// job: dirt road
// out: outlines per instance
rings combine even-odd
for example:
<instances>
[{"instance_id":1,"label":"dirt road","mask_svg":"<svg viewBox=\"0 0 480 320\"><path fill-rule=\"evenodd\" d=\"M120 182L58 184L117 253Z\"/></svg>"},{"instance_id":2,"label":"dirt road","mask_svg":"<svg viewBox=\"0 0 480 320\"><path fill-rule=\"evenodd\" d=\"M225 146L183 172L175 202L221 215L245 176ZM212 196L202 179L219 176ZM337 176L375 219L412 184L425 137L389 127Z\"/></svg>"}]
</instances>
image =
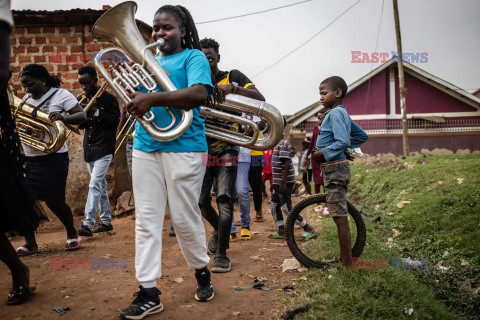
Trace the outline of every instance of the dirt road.
<instances>
[{"instance_id":1,"label":"dirt road","mask_svg":"<svg viewBox=\"0 0 480 320\"><path fill-rule=\"evenodd\" d=\"M37 238L41 253L21 258L31 269L31 285L37 286L37 292L30 302L17 306L6 306L4 302L0 302L0 320L19 319L118 319L119 312L130 304L133 298L132 294L137 290L138 284L135 278L134 255L134 219L127 217L113 220L114 234L102 234L89 238L83 238L82 246L78 251L68 252L63 251L66 235L63 227L54 216L50 215L51 220L40 227ZM268 235L276 229L271 216L268 201L264 200L263 207L265 221L261 223L252 222L251 229L254 234L251 241L237 241L232 243L228 253L232 263L232 271L224 274L213 274L213 282L215 293L215 300L207 303L197 302L194 298L196 284L193 270L188 267L180 251L176 238L168 236L167 231L171 220L165 220L163 252L163 277L157 282L162 294L160 298L165 307L164 312L146 319L278 319L285 310L283 304L294 293L277 290L291 284L293 279L301 277L296 271L282 274L280 267L284 259L292 257L284 241L268 239ZM0 264L0 299L4 301L11 286L10 273L4 264ZM266 278L265 284L273 290L267 292L255 289L236 291L235 287L249 285L255 277ZM51 310L61 306L67 306L72 309L62 316ZM16 237L12 242L15 248L24 243L22 238ZM207 228L207 242L211 234L212 228L204 221ZM70 263L66 269L59 269L60 265L65 264L65 260ZM76 225L80 225L82 217L76 217ZM252 201L252 219L255 214ZM236 204L236 218L239 211ZM294 198L294 203L298 202L299 198Z\"/></svg>"}]
</instances>

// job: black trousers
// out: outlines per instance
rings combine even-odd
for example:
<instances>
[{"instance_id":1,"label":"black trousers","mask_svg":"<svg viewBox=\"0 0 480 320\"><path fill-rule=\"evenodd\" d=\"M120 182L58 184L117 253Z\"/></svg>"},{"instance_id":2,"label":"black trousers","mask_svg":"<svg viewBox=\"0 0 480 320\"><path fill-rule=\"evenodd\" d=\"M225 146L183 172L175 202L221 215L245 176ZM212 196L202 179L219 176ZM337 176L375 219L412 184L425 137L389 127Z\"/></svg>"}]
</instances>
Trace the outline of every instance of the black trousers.
<instances>
[{"instance_id":1,"label":"black trousers","mask_svg":"<svg viewBox=\"0 0 480 320\"><path fill-rule=\"evenodd\" d=\"M199 205L202 215L212 226L218 233L218 249L225 250L229 248L229 243L230 231L233 219L235 186L237 167L236 161L233 160L239 155L237 151L227 152L221 156L220 163L216 163L212 165L207 166L203 182L199 201ZM217 192L216 199L218 210L218 214L211 204L212 199L210 195L214 179L217 183ZM209 158L219 156L213 156L209 154Z\"/></svg>"},{"instance_id":2,"label":"black trousers","mask_svg":"<svg viewBox=\"0 0 480 320\"><path fill-rule=\"evenodd\" d=\"M261 211L262 207L262 182L263 160L263 155L256 156L251 156L251 160L249 174L249 183L252 189L253 195L254 206L256 211Z\"/></svg>"}]
</instances>

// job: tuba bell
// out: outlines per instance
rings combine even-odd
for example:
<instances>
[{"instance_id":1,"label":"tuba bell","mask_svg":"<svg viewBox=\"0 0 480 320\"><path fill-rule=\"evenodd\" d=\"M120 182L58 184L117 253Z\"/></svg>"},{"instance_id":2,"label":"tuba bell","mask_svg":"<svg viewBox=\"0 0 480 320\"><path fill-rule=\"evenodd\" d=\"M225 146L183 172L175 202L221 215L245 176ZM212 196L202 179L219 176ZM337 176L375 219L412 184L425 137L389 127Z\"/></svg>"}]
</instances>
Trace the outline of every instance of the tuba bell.
<instances>
[{"instance_id":1,"label":"tuba bell","mask_svg":"<svg viewBox=\"0 0 480 320\"><path fill-rule=\"evenodd\" d=\"M112 89L126 106L131 100L126 93L132 93L141 85L151 93L157 90L157 84L165 92L178 90L158 63L150 49L164 44L160 41L147 46L136 25L134 16L137 6L134 1L127 1L112 8L102 15L94 25L92 33L95 38L106 38L118 46L102 50L95 57L95 65ZM188 129L193 119L193 110L187 111L181 110L182 118L175 128L176 117L169 108L165 108L172 118L172 122L166 127L159 127L154 122L154 115L151 111L141 117L133 115L151 137L160 141L168 141L178 138ZM115 67L111 64L110 68L114 78L112 78L102 63L102 57L113 52L118 53L134 65L124 63Z\"/></svg>"},{"instance_id":2,"label":"tuba bell","mask_svg":"<svg viewBox=\"0 0 480 320\"><path fill-rule=\"evenodd\" d=\"M206 136L248 148L253 150L264 151L273 148L284 137L284 127L283 118L280 112L273 106L266 102L235 94L227 94L224 102L215 104L213 108L205 107L201 107L201 115L205 122L205 132ZM246 129L242 131L236 130L230 125L226 125L217 119L231 121L246 128L250 128L251 134L245 134ZM260 130L258 124L252 120L254 116L258 116L265 124L265 128ZM243 116L238 115L239 111Z\"/></svg>"},{"instance_id":3,"label":"tuba bell","mask_svg":"<svg viewBox=\"0 0 480 320\"><path fill-rule=\"evenodd\" d=\"M42 111L38 110L35 119L32 115L34 108L33 106L27 104L26 101L30 96L28 93L23 100L14 95L9 87L8 92L9 104L16 123L17 132L22 143L45 153L53 153L59 150L64 144L66 140L66 131L65 126L62 122L58 120L52 123L48 118L48 114ZM55 134L54 136L50 130L49 127L53 127Z\"/></svg>"}]
</instances>

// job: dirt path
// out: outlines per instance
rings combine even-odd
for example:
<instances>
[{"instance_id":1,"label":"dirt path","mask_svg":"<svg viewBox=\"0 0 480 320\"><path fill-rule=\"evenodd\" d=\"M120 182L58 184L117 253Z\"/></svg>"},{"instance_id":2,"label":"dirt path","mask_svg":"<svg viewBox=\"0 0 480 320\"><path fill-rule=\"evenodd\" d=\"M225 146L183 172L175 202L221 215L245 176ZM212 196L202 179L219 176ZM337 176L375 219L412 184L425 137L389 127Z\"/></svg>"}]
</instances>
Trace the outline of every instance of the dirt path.
<instances>
[{"instance_id":1,"label":"dirt path","mask_svg":"<svg viewBox=\"0 0 480 320\"><path fill-rule=\"evenodd\" d=\"M134 259L134 220L130 217L113 220L115 234L111 235L105 234L97 235L91 238L83 238L81 250L66 253L63 249L66 234L58 220L53 216L50 221L40 227L37 239L42 253L21 258L31 269L31 285L37 286L37 293L30 302L17 306L7 306L1 301L0 306L0 320L19 319L57 319L61 317L65 319L118 319L119 311L129 305L138 286L135 276ZM207 303L199 303L194 298L196 286L193 270L188 267L180 251L176 238L168 236L167 231L171 221L165 219L163 253L163 277L158 282L158 286L163 293L160 298L165 307L164 312L146 319L277 319L284 310L283 305L284 299L293 295L277 289L291 284L293 279L301 277L295 272L281 273L280 267L284 259L292 257L284 241L268 239L268 235L276 229L271 216L268 201L264 201L263 206L265 221L261 223L252 222L251 229L255 236L249 241L235 241L228 252L232 263L232 271L224 274L212 274L215 293L215 299ZM12 287L10 273L4 264L0 264L0 299L5 301L8 290ZM267 292L253 289L238 292L233 288L250 284L254 277L266 278L265 284L274 290ZM73 262L72 259L87 259L86 268L54 269L58 257ZM116 268L99 268L92 262L92 258L114 259L121 264ZM51 309L65 305L72 309L62 316ZM22 238L16 237L12 242L15 248L24 243ZM204 221L207 228L207 241L211 234L212 228ZM80 225L81 217L76 217L76 225ZM252 202L252 218L255 215ZM238 206L236 206L236 216L238 217ZM294 203L298 202L299 198L294 198Z\"/></svg>"}]
</instances>

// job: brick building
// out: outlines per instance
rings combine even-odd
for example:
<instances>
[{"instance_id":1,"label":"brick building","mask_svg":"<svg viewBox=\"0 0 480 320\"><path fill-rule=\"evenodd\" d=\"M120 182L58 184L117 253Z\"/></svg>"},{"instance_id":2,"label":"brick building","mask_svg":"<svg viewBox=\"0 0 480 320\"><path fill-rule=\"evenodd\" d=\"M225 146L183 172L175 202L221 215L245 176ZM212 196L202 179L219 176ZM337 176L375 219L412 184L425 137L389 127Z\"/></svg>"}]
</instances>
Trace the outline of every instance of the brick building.
<instances>
[{"instance_id":1,"label":"brick building","mask_svg":"<svg viewBox=\"0 0 480 320\"><path fill-rule=\"evenodd\" d=\"M70 91L75 95L81 92L80 85L76 82L78 69L84 65L90 63L97 52L112 45L107 41L93 39L92 30L95 21L110 7L104 6L103 10L79 9L52 11L36 11L30 10L12 11L14 17L15 27L11 40L11 70L13 74L14 87L18 92L22 92L19 77L19 73L22 67L31 63L36 63L44 65L50 73L58 76L64 82L61 87ZM137 26L147 42L149 42L152 27L141 21L137 20Z\"/></svg>"},{"instance_id":2,"label":"brick building","mask_svg":"<svg viewBox=\"0 0 480 320\"><path fill-rule=\"evenodd\" d=\"M77 79L78 69L87 64L93 65L92 59L100 50L113 46L108 41L94 39L92 35L92 28L97 19L108 10L109 6L104 6L102 10L84 9L61 10L55 11L12 10L15 28L11 38L11 60L10 67L13 76L12 81L17 96L22 97L25 93L20 83L19 73L24 66L34 63L42 64L52 75L56 75L63 81L62 88L69 90L75 97L82 92ZM75 214L83 214L84 207L88 190L89 176L83 159L82 136L71 134L67 140L69 150L70 166L67 184L67 200ZM151 27L142 21L137 20L137 26L148 44L151 34ZM113 205L122 191L113 189ZM119 162L115 157L116 169ZM114 176L125 177L123 173ZM123 171L128 175L128 170L124 169Z\"/></svg>"}]
</instances>

